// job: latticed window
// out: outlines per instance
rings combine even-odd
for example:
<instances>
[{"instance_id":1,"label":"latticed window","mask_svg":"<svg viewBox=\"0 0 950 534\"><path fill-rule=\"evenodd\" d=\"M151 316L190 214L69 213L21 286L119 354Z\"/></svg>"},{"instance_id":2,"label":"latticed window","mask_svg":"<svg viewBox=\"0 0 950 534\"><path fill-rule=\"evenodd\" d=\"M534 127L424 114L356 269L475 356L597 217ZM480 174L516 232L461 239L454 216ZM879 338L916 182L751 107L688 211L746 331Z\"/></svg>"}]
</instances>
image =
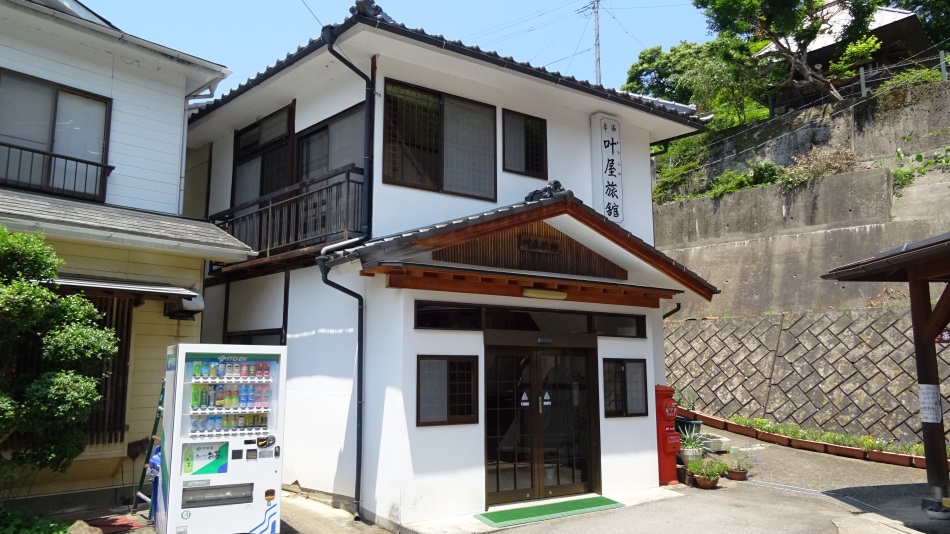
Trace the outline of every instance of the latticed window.
<instances>
[{"instance_id":1,"label":"latticed window","mask_svg":"<svg viewBox=\"0 0 950 534\"><path fill-rule=\"evenodd\" d=\"M508 110L503 110L504 138L504 170L533 177L547 179L546 126L546 120Z\"/></svg>"},{"instance_id":2,"label":"latticed window","mask_svg":"<svg viewBox=\"0 0 950 534\"><path fill-rule=\"evenodd\" d=\"M605 358L603 363L604 381L604 397L605 417L612 417L644 416L648 414L646 368L646 359L615 359Z\"/></svg>"},{"instance_id":3,"label":"latticed window","mask_svg":"<svg viewBox=\"0 0 950 534\"><path fill-rule=\"evenodd\" d=\"M480 198L495 199L495 107L387 80L385 97L384 152L384 182L388 183Z\"/></svg>"},{"instance_id":4,"label":"latticed window","mask_svg":"<svg viewBox=\"0 0 950 534\"><path fill-rule=\"evenodd\" d=\"M453 424L478 423L477 405L477 387L478 359L474 356L419 356L418 365L417 406L417 422L418 426Z\"/></svg>"}]
</instances>

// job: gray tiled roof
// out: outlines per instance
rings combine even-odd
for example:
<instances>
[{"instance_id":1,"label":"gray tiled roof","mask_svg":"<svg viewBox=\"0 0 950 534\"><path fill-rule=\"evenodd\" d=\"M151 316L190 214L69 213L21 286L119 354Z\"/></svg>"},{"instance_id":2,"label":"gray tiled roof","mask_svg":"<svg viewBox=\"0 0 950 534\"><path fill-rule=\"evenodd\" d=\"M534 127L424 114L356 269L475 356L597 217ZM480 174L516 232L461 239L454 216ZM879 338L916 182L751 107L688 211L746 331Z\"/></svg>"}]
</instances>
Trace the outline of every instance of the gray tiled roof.
<instances>
[{"instance_id":1,"label":"gray tiled roof","mask_svg":"<svg viewBox=\"0 0 950 534\"><path fill-rule=\"evenodd\" d=\"M363 1L357 0L357 7L349 9L353 15L340 24L334 25L334 34L338 36L359 23L430 45L445 51L457 53L497 66L547 81L554 84L590 94L701 129L707 120L697 116L694 107L608 88L540 67L536 67L527 62L519 62L511 57L503 57L492 51L483 51L477 46L468 46L457 40L451 41L440 35L429 34L422 29L414 29L394 21L379 9L375 15L362 14ZM189 122L197 121L273 76L324 47L326 42L322 39L313 39L285 57L219 98L206 104L190 117Z\"/></svg>"},{"instance_id":2,"label":"gray tiled roof","mask_svg":"<svg viewBox=\"0 0 950 534\"><path fill-rule=\"evenodd\" d=\"M209 222L153 212L137 210L115 206L0 188L0 219L13 219L18 221L45 224L92 230L171 243L179 243L215 249L231 254L238 253L253 253L248 246Z\"/></svg>"}]
</instances>

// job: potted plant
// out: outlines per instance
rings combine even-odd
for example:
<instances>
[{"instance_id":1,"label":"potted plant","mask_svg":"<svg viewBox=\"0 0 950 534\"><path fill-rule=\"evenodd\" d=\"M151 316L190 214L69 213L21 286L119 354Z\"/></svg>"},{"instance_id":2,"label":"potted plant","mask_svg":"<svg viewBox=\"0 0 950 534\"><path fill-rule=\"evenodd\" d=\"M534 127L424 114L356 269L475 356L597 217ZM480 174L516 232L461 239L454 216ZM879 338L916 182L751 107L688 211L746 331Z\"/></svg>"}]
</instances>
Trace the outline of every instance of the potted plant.
<instances>
[{"instance_id":1,"label":"potted plant","mask_svg":"<svg viewBox=\"0 0 950 534\"><path fill-rule=\"evenodd\" d=\"M798 436L791 436L791 446L794 448L822 453L826 452L826 445L823 441L819 441L823 436L823 431L816 429L802 429Z\"/></svg>"},{"instance_id":2,"label":"potted plant","mask_svg":"<svg viewBox=\"0 0 950 534\"><path fill-rule=\"evenodd\" d=\"M737 480L739 481L746 480L748 471L753 467L754 463L748 451L736 447L732 447L728 458L727 469L728 478L731 480Z\"/></svg>"},{"instance_id":3,"label":"potted plant","mask_svg":"<svg viewBox=\"0 0 950 534\"><path fill-rule=\"evenodd\" d=\"M785 446L789 446L791 442L790 435L796 435L800 430L797 424L791 423L780 423L762 419L763 423L757 428L757 438L763 441Z\"/></svg>"},{"instance_id":4,"label":"potted plant","mask_svg":"<svg viewBox=\"0 0 950 534\"><path fill-rule=\"evenodd\" d=\"M677 453L683 464L688 466L691 460L702 459L703 455L703 441L700 433L690 432L681 433L680 446L681 450Z\"/></svg>"},{"instance_id":5,"label":"potted plant","mask_svg":"<svg viewBox=\"0 0 950 534\"><path fill-rule=\"evenodd\" d=\"M728 467L725 462L717 459L696 459L688 463L688 469L693 476L697 486L703 489L712 489L717 486L719 478L727 473Z\"/></svg>"},{"instance_id":6,"label":"potted plant","mask_svg":"<svg viewBox=\"0 0 950 534\"><path fill-rule=\"evenodd\" d=\"M903 454L886 450L897 448L892 444L882 439L870 436L864 436L862 439L862 447L867 453L867 459L871 461L909 467L913 464L913 457L908 454Z\"/></svg>"},{"instance_id":7,"label":"potted plant","mask_svg":"<svg viewBox=\"0 0 950 534\"><path fill-rule=\"evenodd\" d=\"M827 452L834 455L849 457L857 459L864 459L866 454L864 449L861 446L862 442L862 438L856 435L835 433L828 433L824 436Z\"/></svg>"},{"instance_id":8,"label":"potted plant","mask_svg":"<svg viewBox=\"0 0 950 534\"><path fill-rule=\"evenodd\" d=\"M749 417L736 414L729 418L726 423L726 430L735 433L749 437L755 438L757 432L753 426L753 419Z\"/></svg>"}]
</instances>

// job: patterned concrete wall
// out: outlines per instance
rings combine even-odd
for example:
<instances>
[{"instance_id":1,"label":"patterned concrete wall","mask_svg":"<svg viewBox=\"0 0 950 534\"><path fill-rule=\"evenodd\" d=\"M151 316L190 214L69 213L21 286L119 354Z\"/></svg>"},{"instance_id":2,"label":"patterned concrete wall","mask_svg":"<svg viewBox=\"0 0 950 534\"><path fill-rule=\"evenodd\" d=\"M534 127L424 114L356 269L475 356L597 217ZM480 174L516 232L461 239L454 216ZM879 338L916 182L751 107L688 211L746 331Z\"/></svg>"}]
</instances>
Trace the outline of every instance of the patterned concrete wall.
<instances>
[{"instance_id":1,"label":"patterned concrete wall","mask_svg":"<svg viewBox=\"0 0 950 534\"><path fill-rule=\"evenodd\" d=\"M801 314L788 314L708 320L669 321L666 325L666 356L668 383L679 390L691 389L697 393L697 409L727 417L736 414L768 418L831 431L873 435L891 439L919 440L920 427L910 313L907 308L884 308ZM950 345L937 345L941 379L946 381L950 372ZM945 426L950 418L949 386L942 385Z\"/></svg>"}]
</instances>

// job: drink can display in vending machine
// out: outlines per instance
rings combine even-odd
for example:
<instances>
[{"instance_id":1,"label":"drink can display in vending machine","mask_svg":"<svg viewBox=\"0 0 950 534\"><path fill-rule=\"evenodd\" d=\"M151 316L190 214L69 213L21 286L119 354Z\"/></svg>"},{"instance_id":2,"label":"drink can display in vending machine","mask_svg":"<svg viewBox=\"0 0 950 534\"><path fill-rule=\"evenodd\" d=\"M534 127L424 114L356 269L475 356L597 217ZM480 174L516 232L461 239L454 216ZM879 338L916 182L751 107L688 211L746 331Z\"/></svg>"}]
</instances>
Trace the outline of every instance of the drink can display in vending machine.
<instances>
[{"instance_id":1,"label":"drink can display in vending machine","mask_svg":"<svg viewBox=\"0 0 950 534\"><path fill-rule=\"evenodd\" d=\"M270 364L266 362L262 362L264 363L260 364L263 368L263 376L265 377L269 377L270 375Z\"/></svg>"},{"instance_id":2,"label":"drink can display in vending machine","mask_svg":"<svg viewBox=\"0 0 950 534\"><path fill-rule=\"evenodd\" d=\"M208 377L216 377L217 375L218 370L218 366L217 362L211 362L210 364L209 373Z\"/></svg>"},{"instance_id":3,"label":"drink can display in vending machine","mask_svg":"<svg viewBox=\"0 0 950 534\"><path fill-rule=\"evenodd\" d=\"M262 384L262 400L261 407L265 408L269 408L270 404L270 397L271 389L270 384Z\"/></svg>"},{"instance_id":4,"label":"drink can display in vending machine","mask_svg":"<svg viewBox=\"0 0 950 534\"><path fill-rule=\"evenodd\" d=\"M243 377L248 377L249 367L247 363L242 363L240 369L240 376Z\"/></svg>"},{"instance_id":5,"label":"drink can display in vending machine","mask_svg":"<svg viewBox=\"0 0 950 534\"><path fill-rule=\"evenodd\" d=\"M256 369L255 364L256 363L252 362L248 364L248 377L252 377L256 376Z\"/></svg>"}]
</instances>

